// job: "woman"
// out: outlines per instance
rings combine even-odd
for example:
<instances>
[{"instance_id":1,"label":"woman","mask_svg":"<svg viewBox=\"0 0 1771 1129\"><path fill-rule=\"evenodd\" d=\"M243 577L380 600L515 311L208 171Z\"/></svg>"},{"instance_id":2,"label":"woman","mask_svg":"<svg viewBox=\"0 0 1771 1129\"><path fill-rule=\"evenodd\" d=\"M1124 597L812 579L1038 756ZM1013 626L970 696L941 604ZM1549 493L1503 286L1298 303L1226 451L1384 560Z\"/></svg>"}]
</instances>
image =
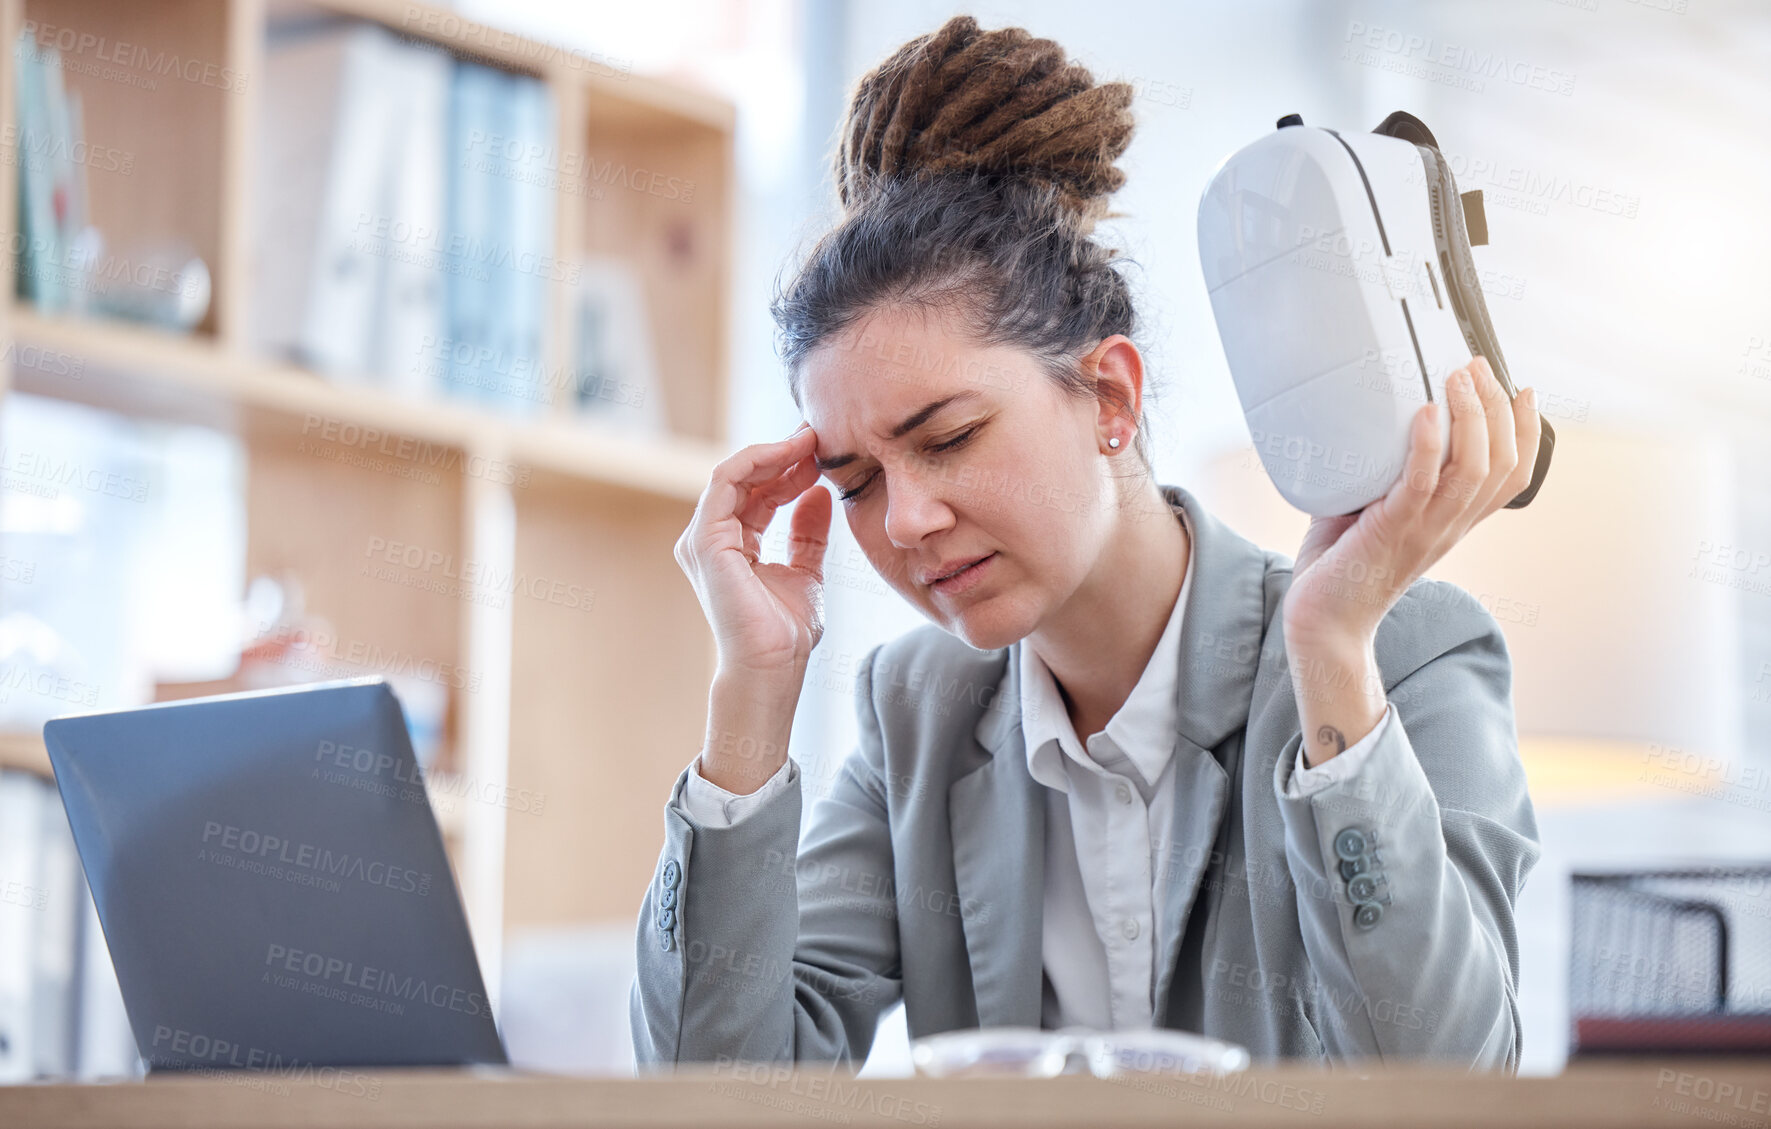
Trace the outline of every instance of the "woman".
<instances>
[{"instance_id":1,"label":"woman","mask_svg":"<svg viewBox=\"0 0 1771 1129\"><path fill-rule=\"evenodd\" d=\"M1520 1053L1514 901L1539 849L1512 722L1509 656L1498 624L1461 588L1418 578L1471 528L1525 488L1540 432L1530 391L1511 403L1480 357L1453 384L1448 462L1427 404L1416 418L1405 473L1383 498L1354 515L1314 521L1294 562L1242 539L1181 488L1154 483L1144 436L1145 373L1126 282L1089 232L1124 176L1112 166L1132 135L1126 84L1097 84L1053 43L959 18L901 48L857 86L836 165L843 216L775 304L792 390L807 423L787 439L745 448L718 465L675 552L714 629L719 655L705 743L665 806L667 841L643 905L631 1015L641 1064L710 1060L863 1061L882 1011L902 997L911 1036L978 1026L1176 1027L1242 1043L1259 1059L1435 1058L1514 1070ZM823 633L821 570L832 506L819 474L836 486L851 530L877 572L933 622L869 652L856 674L861 739L800 835L800 779L786 742L811 653ZM759 542L777 508L795 500L788 562L761 562Z\"/></svg>"}]
</instances>

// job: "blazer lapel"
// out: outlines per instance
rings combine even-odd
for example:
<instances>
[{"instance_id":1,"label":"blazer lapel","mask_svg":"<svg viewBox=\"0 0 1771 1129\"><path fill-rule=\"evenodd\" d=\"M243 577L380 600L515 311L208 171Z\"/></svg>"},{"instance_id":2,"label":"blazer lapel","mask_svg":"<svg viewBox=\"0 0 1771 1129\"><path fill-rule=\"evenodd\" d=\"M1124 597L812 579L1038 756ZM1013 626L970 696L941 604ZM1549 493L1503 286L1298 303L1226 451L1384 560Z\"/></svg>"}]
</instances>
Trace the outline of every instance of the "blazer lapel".
<instances>
[{"instance_id":1,"label":"blazer lapel","mask_svg":"<svg viewBox=\"0 0 1771 1129\"><path fill-rule=\"evenodd\" d=\"M1192 580L1182 620L1177 690L1178 704L1174 770L1175 806L1172 842L1162 844L1156 879L1167 883L1156 970L1154 1024L1164 1025L1179 952L1203 877L1216 859L1215 848L1227 809L1231 779L1238 771L1239 744L1219 755L1220 745L1247 724L1266 623L1264 551L1208 514L1191 493L1177 486L1163 486L1163 493L1187 527L1192 542Z\"/></svg>"},{"instance_id":2,"label":"blazer lapel","mask_svg":"<svg viewBox=\"0 0 1771 1129\"><path fill-rule=\"evenodd\" d=\"M1211 753L1179 735L1174 752L1174 826L1171 841L1159 843L1155 880L1166 883L1166 901L1162 903L1156 969L1154 1026L1163 1026L1179 951L1204 872L1213 858L1213 850L1227 805L1230 778Z\"/></svg>"},{"instance_id":3,"label":"blazer lapel","mask_svg":"<svg viewBox=\"0 0 1771 1129\"><path fill-rule=\"evenodd\" d=\"M1030 776L1017 736L1020 732L1017 649L1011 646L1006 673L989 708L974 730L975 738L990 755L977 767L956 779L949 789L949 815L956 884L980 1027L1041 1025L1045 803L1041 786Z\"/></svg>"}]
</instances>

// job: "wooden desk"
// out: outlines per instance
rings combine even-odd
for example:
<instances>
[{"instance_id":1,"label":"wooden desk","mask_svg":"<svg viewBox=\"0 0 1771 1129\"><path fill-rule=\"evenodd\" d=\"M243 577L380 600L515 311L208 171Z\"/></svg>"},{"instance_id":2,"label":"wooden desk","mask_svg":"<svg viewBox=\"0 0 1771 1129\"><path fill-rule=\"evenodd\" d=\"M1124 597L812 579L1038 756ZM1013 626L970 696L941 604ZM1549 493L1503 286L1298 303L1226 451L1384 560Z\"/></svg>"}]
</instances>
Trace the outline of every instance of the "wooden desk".
<instances>
[{"instance_id":1,"label":"wooden desk","mask_svg":"<svg viewBox=\"0 0 1771 1129\"><path fill-rule=\"evenodd\" d=\"M668 1077L602 1080L433 1070L177 1077L115 1084L0 1087L0 1127L179 1126L266 1129L283 1126L537 1127L541 1126L740 1127L792 1124L964 1127L1149 1126L1310 1126L1318 1129L1387 1126L1547 1127L1710 1126L1771 1127L1771 1060L1648 1060L1575 1066L1559 1077L1518 1079L1425 1069L1326 1072L1301 1068L1262 1069L1207 1082L1158 1075L1120 1083L1075 1076L1049 1080L859 1079L844 1071L745 1072L703 1066Z\"/></svg>"}]
</instances>

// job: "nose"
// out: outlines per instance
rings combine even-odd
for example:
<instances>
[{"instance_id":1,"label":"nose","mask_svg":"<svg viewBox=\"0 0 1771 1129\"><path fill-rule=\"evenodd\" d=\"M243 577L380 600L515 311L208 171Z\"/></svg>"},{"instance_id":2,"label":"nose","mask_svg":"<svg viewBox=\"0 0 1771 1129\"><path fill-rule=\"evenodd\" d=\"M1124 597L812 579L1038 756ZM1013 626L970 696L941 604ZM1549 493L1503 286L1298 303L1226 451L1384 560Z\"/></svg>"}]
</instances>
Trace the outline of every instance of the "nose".
<instances>
[{"instance_id":1,"label":"nose","mask_svg":"<svg viewBox=\"0 0 1771 1129\"><path fill-rule=\"evenodd\" d=\"M915 547L926 537L953 525L953 513L943 498L937 481L921 473L912 465L904 465L891 479L887 488L886 533L895 547L906 549Z\"/></svg>"}]
</instances>

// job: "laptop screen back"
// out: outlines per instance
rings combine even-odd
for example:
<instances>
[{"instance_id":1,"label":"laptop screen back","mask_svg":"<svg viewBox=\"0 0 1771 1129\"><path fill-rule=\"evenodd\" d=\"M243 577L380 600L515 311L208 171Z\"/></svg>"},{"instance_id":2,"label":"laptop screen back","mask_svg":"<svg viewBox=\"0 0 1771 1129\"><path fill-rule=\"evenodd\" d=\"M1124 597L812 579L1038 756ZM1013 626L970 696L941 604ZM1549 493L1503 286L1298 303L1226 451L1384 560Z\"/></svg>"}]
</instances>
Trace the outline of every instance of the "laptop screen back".
<instances>
[{"instance_id":1,"label":"laptop screen back","mask_svg":"<svg viewBox=\"0 0 1771 1129\"><path fill-rule=\"evenodd\" d=\"M46 742L140 1052L154 1068L445 1065L507 1062L448 860L413 754L399 703L385 683L369 679L188 701L54 720L45 725Z\"/></svg>"}]
</instances>

